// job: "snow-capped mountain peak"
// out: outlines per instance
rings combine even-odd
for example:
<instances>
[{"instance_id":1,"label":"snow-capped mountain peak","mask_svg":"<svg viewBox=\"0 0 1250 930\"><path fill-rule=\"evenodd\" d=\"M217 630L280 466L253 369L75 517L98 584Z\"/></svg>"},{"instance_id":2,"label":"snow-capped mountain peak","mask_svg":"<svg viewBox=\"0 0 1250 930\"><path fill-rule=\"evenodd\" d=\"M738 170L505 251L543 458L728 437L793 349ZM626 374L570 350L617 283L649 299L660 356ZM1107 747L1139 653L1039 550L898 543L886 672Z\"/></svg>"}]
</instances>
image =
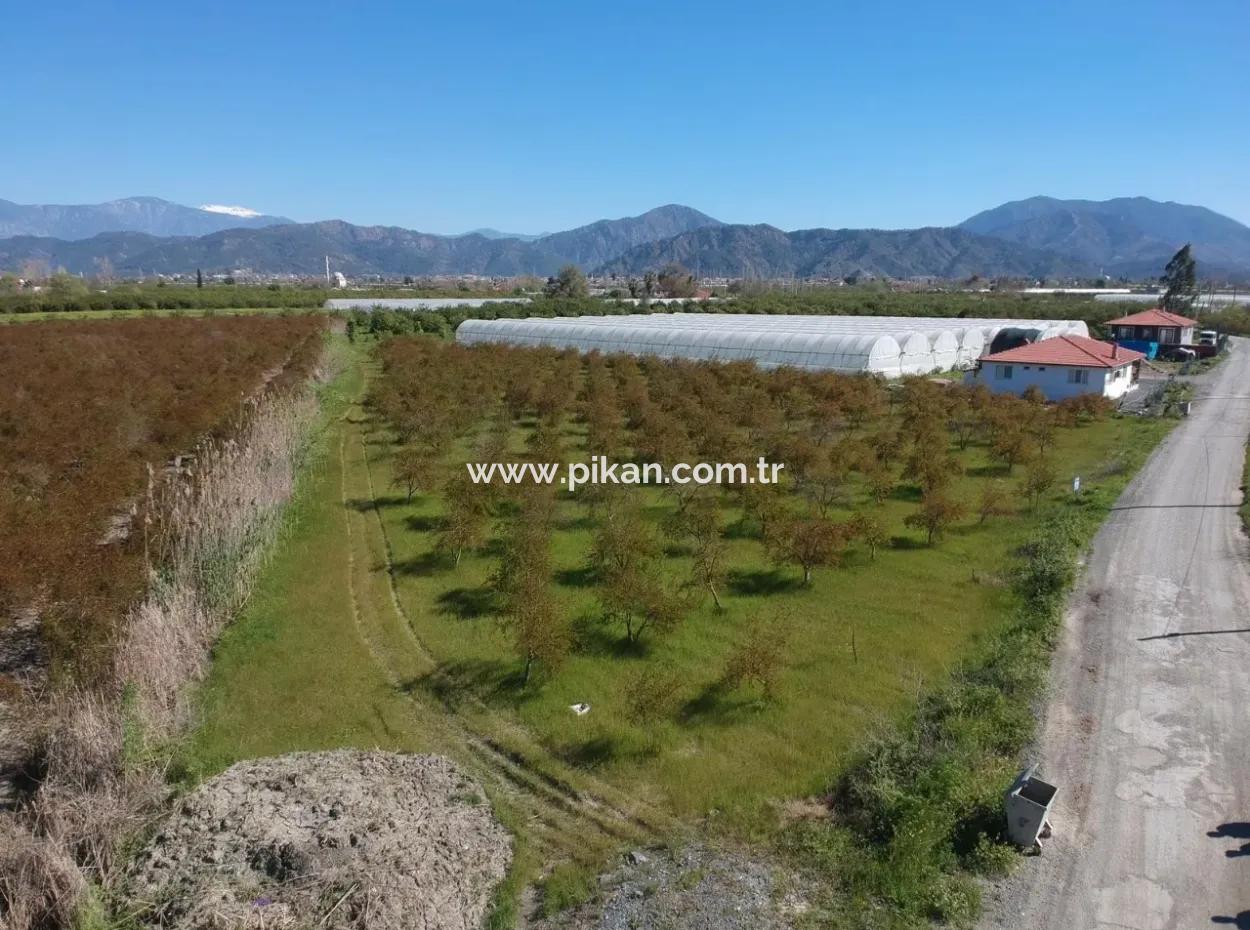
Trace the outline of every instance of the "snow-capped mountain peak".
<instances>
[{"instance_id":1,"label":"snow-capped mountain peak","mask_svg":"<svg viewBox=\"0 0 1250 930\"><path fill-rule=\"evenodd\" d=\"M201 204L199 209L207 212L227 215L244 218L252 218L262 216L260 212L246 207L234 205L206 204Z\"/></svg>"}]
</instances>

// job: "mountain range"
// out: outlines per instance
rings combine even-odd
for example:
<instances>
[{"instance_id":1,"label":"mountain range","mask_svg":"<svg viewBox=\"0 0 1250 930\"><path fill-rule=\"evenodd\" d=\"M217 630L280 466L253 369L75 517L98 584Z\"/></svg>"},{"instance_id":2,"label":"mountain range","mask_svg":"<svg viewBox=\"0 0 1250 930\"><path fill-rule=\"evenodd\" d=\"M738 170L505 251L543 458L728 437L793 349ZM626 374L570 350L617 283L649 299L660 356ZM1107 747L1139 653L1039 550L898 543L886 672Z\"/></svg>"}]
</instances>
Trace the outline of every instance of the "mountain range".
<instances>
[{"instance_id":1,"label":"mountain range","mask_svg":"<svg viewBox=\"0 0 1250 930\"><path fill-rule=\"evenodd\" d=\"M1206 208L1138 197L1096 201L1034 197L978 213L957 226L899 230L861 229L812 229L787 232L769 225L726 224L690 207L670 204L633 217L600 221L574 229L537 236L513 236L486 229L451 237L386 226L360 226L339 220L298 223L237 208L190 208L152 198L134 198L91 207L21 206L0 200L0 269L18 270L31 259L75 273L94 274L105 258L121 276L247 269L260 273L320 275L328 254L333 268L349 275L548 275L569 262L601 274L637 275L675 261L705 276L774 278L862 276L964 278L974 275L1062 279L1102 275L1139 279L1156 276L1179 245L1191 242L1203 276L1250 280L1250 228Z\"/></svg>"},{"instance_id":2,"label":"mountain range","mask_svg":"<svg viewBox=\"0 0 1250 930\"><path fill-rule=\"evenodd\" d=\"M91 238L102 233L133 231L155 236L201 236L231 228L253 228L292 223L290 219L260 214L245 208L210 205L190 207L154 197L131 197L99 204L81 205L26 205L0 199L0 237L27 236L49 237L71 241Z\"/></svg>"},{"instance_id":3,"label":"mountain range","mask_svg":"<svg viewBox=\"0 0 1250 930\"><path fill-rule=\"evenodd\" d=\"M1192 243L1196 254L1211 268L1244 271L1250 264L1250 228L1205 207L1168 202L1162 203L1144 197L1118 198L1105 201L1059 200L1046 196L1013 202L979 213L960 224L962 229L1023 245L1077 256L1129 276L1159 274L1161 263L1185 242Z\"/></svg>"}]
</instances>

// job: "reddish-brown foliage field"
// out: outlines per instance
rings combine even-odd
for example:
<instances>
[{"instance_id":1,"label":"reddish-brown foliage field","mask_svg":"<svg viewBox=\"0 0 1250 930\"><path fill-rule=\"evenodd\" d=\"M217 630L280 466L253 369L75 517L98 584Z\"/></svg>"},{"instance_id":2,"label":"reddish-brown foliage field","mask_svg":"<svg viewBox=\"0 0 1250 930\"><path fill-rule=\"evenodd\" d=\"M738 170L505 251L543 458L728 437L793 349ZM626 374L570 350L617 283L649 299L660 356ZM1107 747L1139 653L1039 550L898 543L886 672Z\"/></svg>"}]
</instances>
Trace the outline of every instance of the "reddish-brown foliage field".
<instances>
[{"instance_id":1,"label":"reddish-brown foliage field","mask_svg":"<svg viewBox=\"0 0 1250 930\"><path fill-rule=\"evenodd\" d=\"M193 319L159 318L81 322L56 322L0 328L0 614L0 624L21 607L38 606L55 670L80 676L105 657L118 617L144 587L146 498L149 464L159 473L174 455L192 451L200 439L226 436L238 423L251 397L307 375L319 354L325 322L313 316L271 317L236 316Z\"/></svg>"}]
</instances>

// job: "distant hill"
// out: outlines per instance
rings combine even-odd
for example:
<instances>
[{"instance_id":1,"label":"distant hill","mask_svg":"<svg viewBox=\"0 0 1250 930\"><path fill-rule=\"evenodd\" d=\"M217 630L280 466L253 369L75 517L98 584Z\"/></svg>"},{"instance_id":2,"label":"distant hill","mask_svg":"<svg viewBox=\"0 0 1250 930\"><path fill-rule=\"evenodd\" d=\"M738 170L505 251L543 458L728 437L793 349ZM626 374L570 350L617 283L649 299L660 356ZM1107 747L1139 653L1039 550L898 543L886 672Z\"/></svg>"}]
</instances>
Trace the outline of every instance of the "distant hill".
<instances>
[{"instance_id":1,"label":"distant hill","mask_svg":"<svg viewBox=\"0 0 1250 930\"><path fill-rule=\"evenodd\" d=\"M1108 274L1135 277L1160 274L1168 258L1186 242L1192 243L1196 256L1208 271L1250 271L1250 227L1206 208L1170 202L1159 202L1144 197L1118 198L1104 201L1064 200L1041 196L1008 203L977 214L960 224L961 229L1027 246L1068 254L1104 269Z\"/></svg>"},{"instance_id":2,"label":"distant hill","mask_svg":"<svg viewBox=\"0 0 1250 930\"><path fill-rule=\"evenodd\" d=\"M487 227L475 229L461 235L479 235L487 239L516 239L525 242L531 242L551 234L548 233L532 234L508 233L491 228Z\"/></svg>"},{"instance_id":3,"label":"distant hill","mask_svg":"<svg viewBox=\"0 0 1250 930\"><path fill-rule=\"evenodd\" d=\"M1089 266L1078 259L956 229L935 227L908 230L811 229L788 232L766 225L723 225L685 233L676 237L636 247L599 269L604 274L637 275L675 261L708 276L771 278L867 276L965 278L977 273L986 276L1065 277L1090 274Z\"/></svg>"},{"instance_id":4,"label":"distant hill","mask_svg":"<svg viewBox=\"0 0 1250 930\"><path fill-rule=\"evenodd\" d=\"M480 234L442 236L393 227L356 225L337 220L256 228L233 228L197 237L154 238L133 233L106 233L81 241L37 236L0 239L0 268L18 269L27 259L45 260L51 268L63 267L72 273L94 274L99 259L107 258L120 276L160 273L187 273L198 268L214 272L246 269L266 273L321 274L328 254L332 267L350 276L369 274L399 275L477 274L495 276L550 275L569 262L590 268L653 236L663 236L717 221L689 208L668 205L635 217L603 221L530 241L513 238L489 238Z\"/></svg>"},{"instance_id":5,"label":"distant hill","mask_svg":"<svg viewBox=\"0 0 1250 930\"><path fill-rule=\"evenodd\" d=\"M694 230L721 227L721 222L688 206L670 204L647 211L639 216L613 220L603 220L567 231L552 234L537 241L544 249L586 269L592 269L612 260L635 247L665 239Z\"/></svg>"},{"instance_id":6,"label":"distant hill","mask_svg":"<svg viewBox=\"0 0 1250 930\"><path fill-rule=\"evenodd\" d=\"M211 205L207 208L190 207L153 197L132 197L99 204L74 205L19 204L0 199L0 237L27 236L49 237L67 240L79 240L110 232L137 232L157 236L200 236L230 228L256 228L292 222L287 218L263 215L235 207L228 208Z\"/></svg>"}]
</instances>

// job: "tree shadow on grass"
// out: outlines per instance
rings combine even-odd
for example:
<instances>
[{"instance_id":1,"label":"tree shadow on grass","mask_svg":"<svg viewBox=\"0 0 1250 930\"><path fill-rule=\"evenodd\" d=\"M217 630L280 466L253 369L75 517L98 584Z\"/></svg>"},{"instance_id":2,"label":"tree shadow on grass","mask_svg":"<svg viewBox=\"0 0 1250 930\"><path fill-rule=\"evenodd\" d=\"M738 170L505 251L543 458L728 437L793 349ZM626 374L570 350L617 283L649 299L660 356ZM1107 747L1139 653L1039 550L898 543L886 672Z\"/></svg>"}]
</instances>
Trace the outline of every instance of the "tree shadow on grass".
<instances>
[{"instance_id":1,"label":"tree shadow on grass","mask_svg":"<svg viewBox=\"0 0 1250 930\"><path fill-rule=\"evenodd\" d=\"M474 587L460 587L447 590L438 596L436 600L441 613L454 616L460 619L469 620L496 613L498 606L495 591L487 585Z\"/></svg>"},{"instance_id":2,"label":"tree shadow on grass","mask_svg":"<svg viewBox=\"0 0 1250 930\"><path fill-rule=\"evenodd\" d=\"M354 498L346 501L346 506L358 512L364 513L376 508L380 509L404 506L408 506L409 502L406 494L398 493L383 495L373 498Z\"/></svg>"},{"instance_id":3,"label":"tree shadow on grass","mask_svg":"<svg viewBox=\"0 0 1250 930\"><path fill-rule=\"evenodd\" d=\"M891 536L889 546L893 549L908 551L915 550L921 550L929 548L929 544L924 539L910 536L897 536Z\"/></svg>"},{"instance_id":4,"label":"tree shadow on grass","mask_svg":"<svg viewBox=\"0 0 1250 930\"><path fill-rule=\"evenodd\" d=\"M582 769L594 769L611 762L617 757L619 750L617 740L612 737L600 735L585 740L562 749L559 754L569 764Z\"/></svg>"},{"instance_id":5,"label":"tree shadow on grass","mask_svg":"<svg viewBox=\"0 0 1250 930\"><path fill-rule=\"evenodd\" d=\"M766 702L757 695L731 688L723 679L718 679L705 686L701 692L682 706L678 715L681 723L691 726L727 726L739 723L757 714L767 706Z\"/></svg>"},{"instance_id":6,"label":"tree shadow on grass","mask_svg":"<svg viewBox=\"0 0 1250 930\"><path fill-rule=\"evenodd\" d=\"M490 538L484 545L477 550L481 556L492 558L499 558L503 556L505 551L505 541L503 537L499 536L495 536Z\"/></svg>"},{"instance_id":7,"label":"tree shadow on grass","mask_svg":"<svg viewBox=\"0 0 1250 930\"><path fill-rule=\"evenodd\" d=\"M434 548L422 554L411 559L393 563L393 570L396 575L427 577L438 574L451 568L455 560L448 554L439 551Z\"/></svg>"},{"instance_id":8,"label":"tree shadow on grass","mask_svg":"<svg viewBox=\"0 0 1250 930\"><path fill-rule=\"evenodd\" d=\"M417 532L432 532L441 529L442 521L440 518L432 515L412 515L405 518L405 524L408 529Z\"/></svg>"},{"instance_id":9,"label":"tree shadow on grass","mask_svg":"<svg viewBox=\"0 0 1250 930\"><path fill-rule=\"evenodd\" d=\"M969 477L980 478L1009 477L1009 473L1006 466L996 463L992 463L966 469L965 474Z\"/></svg>"},{"instance_id":10,"label":"tree shadow on grass","mask_svg":"<svg viewBox=\"0 0 1250 930\"><path fill-rule=\"evenodd\" d=\"M592 587L597 581L595 570L587 565L576 568L558 570L554 575L556 582L562 586L576 588L585 588Z\"/></svg>"},{"instance_id":11,"label":"tree shadow on grass","mask_svg":"<svg viewBox=\"0 0 1250 930\"><path fill-rule=\"evenodd\" d=\"M803 586L800 577L776 568L771 569L731 570L727 577L727 588L734 593L743 596L767 596L797 590Z\"/></svg>"},{"instance_id":12,"label":"tree shadow on grass","mask_svg":"<svg viewBox=\"0 0 1250 930\"><path fill-rule=\"evenodd\" d=\"M587 655L606 657L617 659L642 658L649 654L649 648L646 640L630 641L623 633L622 624L608 622L601 615L594 613L586 613L574 619L571 624L578 652Z\"/></svg>"},{"instance_id":13,"label":"tree shadow on grass","mask_svg":"<svg viewBox=\"0 0 1250 930\"><path fill-rule=\"evenodd\" d=\"M744 516L726 526L723 532L723 538L730 540L759 540L762 536L758 522L753 519Z\"/></svg>"},{"instance_id":14,"label":"tree shadow on grass","mask_svg":"<svg viewBox=\"0 0 1250 930\"><path fill-rule=\"evenodd\" d=\"M534 693L534 689L526 689L518 663L495 659L469 659L446 664L434 671L404 683L403 690L408 694L423 691L431 695L451 711L457 710L473 695L488 703L520 706Z\"/></svg>"},{"instance_id":15,"label":"tree shadow on grass","mask_svg":"<svg viewBox=\"0 0 1250 930\"><path fill-rule=\"evenodd\" d=\"M924 494L918 485L904 483L896 485L889 495L890 499L897 501L908 503L917 503L921 501Z\"/></svg>"},{"instance_id":16,"label":"tree shadow on grass","mask_svg":"<svg viewBox=\"0 0 1250 930\"><path fill-rule=\"evenodd\" d=\"M554 521L554 528L561 531L589 531L595 529L599 523L588 514L575 517L562 519Z\"/></svg>"}]
</instances>

